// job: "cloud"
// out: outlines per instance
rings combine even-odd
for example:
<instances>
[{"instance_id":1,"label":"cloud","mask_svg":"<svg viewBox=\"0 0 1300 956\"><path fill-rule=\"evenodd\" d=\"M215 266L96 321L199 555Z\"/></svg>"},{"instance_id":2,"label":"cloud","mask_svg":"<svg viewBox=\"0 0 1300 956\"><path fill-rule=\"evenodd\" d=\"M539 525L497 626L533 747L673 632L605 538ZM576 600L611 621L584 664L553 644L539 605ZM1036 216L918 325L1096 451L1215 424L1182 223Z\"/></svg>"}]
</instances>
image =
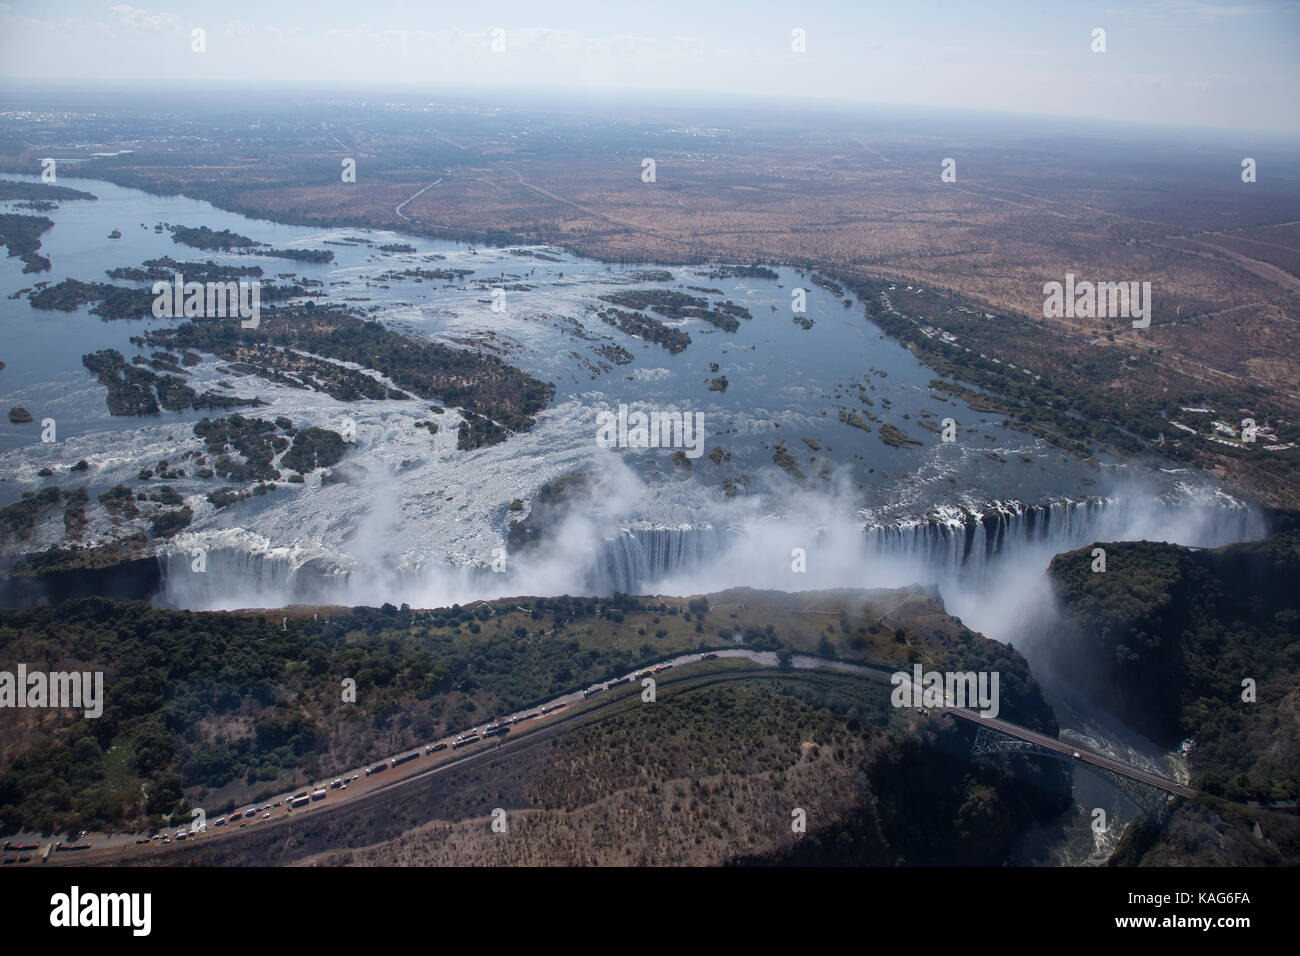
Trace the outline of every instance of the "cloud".
<instances>
[{"instance_id":1,"label":"cloud","mask_svg":"<svg viewBox=\"0 0 1300 956\"><path fill-rule=\"evenodd\" d=\"M183 29L184 24L180 17L169 13L151 13L142 9L119 3L109 8L110 16L117 24L136 31L149 32L177 31Z\"/></svg>"},{"instance_id":2,"label":"cloud","mask_svg":"<svg viewBox=\"0 0 1300 956\"><path fill-rule=\"evenodd\" d=\"M224 28L224 36L232 38L246 38L251 36L258 32L258 28L253 22L234 20L227 23ZM265 32L272 33L269 29Z\"/></svg>"}]
</instances>

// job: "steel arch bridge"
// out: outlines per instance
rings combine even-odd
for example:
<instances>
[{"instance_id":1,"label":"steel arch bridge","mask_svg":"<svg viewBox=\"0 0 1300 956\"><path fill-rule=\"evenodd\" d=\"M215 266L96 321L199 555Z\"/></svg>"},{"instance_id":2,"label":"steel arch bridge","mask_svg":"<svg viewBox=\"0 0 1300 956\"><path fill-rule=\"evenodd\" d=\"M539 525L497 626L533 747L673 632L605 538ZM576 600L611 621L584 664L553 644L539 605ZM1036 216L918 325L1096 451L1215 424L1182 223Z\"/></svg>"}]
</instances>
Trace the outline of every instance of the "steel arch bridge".
<instances>
[{"instance_id":1,"label":"steel arch bridge","mask_svg":"<svg viewBox=\"0 0 1300 956\"><path fill-rule=\"evenodd\" d=\"M1103 776L1116 786L1138 806L1143 815L1158 825L1165 823L1176 806L1179 798L1162 789L1110 771L1104 767L1089 763L1087 767ZM970 753L975 759L1001 753L1029 753L1069 761L1069 757L1058 751L1002 733L993 728L979 726Z\"/></svg>"}]
</instances>

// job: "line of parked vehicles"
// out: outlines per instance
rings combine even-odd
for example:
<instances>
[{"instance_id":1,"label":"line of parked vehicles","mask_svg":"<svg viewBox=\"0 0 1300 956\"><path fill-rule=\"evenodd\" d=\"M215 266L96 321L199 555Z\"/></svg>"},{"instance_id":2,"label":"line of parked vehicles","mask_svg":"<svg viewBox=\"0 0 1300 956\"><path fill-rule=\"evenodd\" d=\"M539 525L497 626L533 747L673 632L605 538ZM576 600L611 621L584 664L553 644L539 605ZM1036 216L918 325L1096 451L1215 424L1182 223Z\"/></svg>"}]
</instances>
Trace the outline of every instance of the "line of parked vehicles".
<instances>
[{"instance_id":1,"label":"line of parked vehicles","mask_svg":"<svg viewBox=\"0 0 1300 956\"><path fill-rule=\"evenodd\" d=\"M6 840L0 847L0 851L3 855L3 864L24 863L31 860L31 851L39 850L40 845L39 841L27 843L11 840ZM46 854L48 857L49 849Z\"/></svg>"},{"instance_id":2,"label":"line of parked vehicles","mask_svg":"<svg viewBox=\"0 0 1300 956\"><path fill-rule=\"evenodd\" d=\"M0 853L3 864L26 863L32 859L32 851L38 851L41 844L39 840L34 842L24 842L6 839L0 846ZM89 850L92 844L84 839L86 831L82 830L73 841L51 841L41 855L42 862L46 861L53 852L71 852Z\"/></svg>"},{"instance_id":3,"label":"line of parked vehicles","mask_svg":"<svg viewBox=\"0 0 1300 956\"><path fill-rule=\"evenodd\" d=\"M244 828L259 815L262 820L270 819L273 810L284 808L288 811L309 807L312 803L326 799L329 790L346 790L348 785L360 779L361 773L334 779L329 785L301 791L260 807L251 807L217 818L211 825L216 828L234 825ZM452 739L426 745L423 751L425 756L449 749L456 750L471 744L510 733L511 725L545 716L567 707L567 703L542 705L536 710L505 718L459 735ZM672 668L674 664L670 662L644 669L640 672L593 686L584 691L584 697L588 698L604 691ZM173 835L158 833L135 840L136 844L184 842L207 831L206 825L177 829ZM29 861L28 851L39 850L40 842L23 844L6 840L0 849L4 854L3 863ZM378 763L365 769L364 774L369 777L410 762L421 756L420 750L416 750ZM52 851L76 851L90 849L91 843L82 841L84 830L75 842L52 841L43 855L47 859ZM705 655L704 659L713 659L718 655Z\"/></svg>"},{"instance_id":4,"label":"line of parked vehicles","mask_svg":"<svg viewBox=\"0 0 1300 956\"><path fill-rule=\"evenodd\" d=\"M671 668L675 665L670 662L655 666L627 676L591 686L583 692L583 696L588 699L596 695L612 688L632 683L635 680L639 682L644 678ZM715 659L717 655L711 655L702 659Z\"/></svg>"},{"instance_id":5,"label":"line of parked vehicles","mask_svg":"<svg viewBox=\"0 0 1300 956\"><path fill-rule=\"evenodd\" d=\"M423 753L429 755L448 749L458 749L481 740L504 735L510 731L510 725L540 717L560 709L565 705L541 706L538 710L506 718L487 725L481 729L475 728L454 738L450 743L443 741L425 746ZM310 806L312 802L325 799L328 791L322 787L310 792L304 791L260 808L252 808L214 820L213 827L222 827L245 818L251 819L261 812L263 819L271 817L270 811L286 805L292 810ZM372 765L364 770L364 776L370 777L405 764L422 756L417 750ZM344 790L362 775L358 774L349 777L337 778L329 785L329 789ZM197 834L194 830L186 831L177 831L176 840L183 840ZM138 843L149 843L158 836L138 841ZM170 843L170 838L164 836L161 842Z\"/></svg>"},{"instance_id":6,"label":"line of parked vehicles","mask_svg":"<svg viewBox=\"0 0 1300 956\"><path fill-rule=\"evenodd\" d=\"M231 823L256 817L260 811L262 819L270 818L272 810L287 806L289 810L304 808L327 797L329 791L323 786L310 791L305 790L260 808L250 808L213 821L213 827L224 827ZM526 720L534 719L559 709L562 705L557 705L503 719L485 726L480 732L477 728L455 738L450 745L451 749L457 749L480 740L504 735L510 731L510 725ZM410 762L421 756L420 750L416 750L378 763L365 769L364 774L369 777ZM333 790L346 790L349 784L361 778L359 773L349 777L336 778L328 787ZM206 827L195 829L184 829L176 831L175 838L179 842L205 831ZM428 755L447 749L449 744L445 741L425 746L423 754ZM137 840L137 844L145 844L161 838L162 843L173 842L169 836L156 834L151 837ZM240 822L241 827L247 826L247 822Z\"/></svg>"}]
</instances>

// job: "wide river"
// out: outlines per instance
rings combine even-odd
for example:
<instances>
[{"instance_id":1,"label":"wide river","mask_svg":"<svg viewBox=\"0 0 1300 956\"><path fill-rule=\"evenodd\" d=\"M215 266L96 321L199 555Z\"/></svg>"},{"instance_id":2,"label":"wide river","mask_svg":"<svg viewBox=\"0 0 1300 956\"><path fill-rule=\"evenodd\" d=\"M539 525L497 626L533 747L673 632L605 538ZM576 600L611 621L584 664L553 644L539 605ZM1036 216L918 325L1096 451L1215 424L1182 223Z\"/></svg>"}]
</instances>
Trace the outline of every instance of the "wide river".
<instances>
[{"instance_id":1,"label":"wide river","mask_svg":"<svg viewBox=\"0 0 1300 956\"><path fill-rule=\"evenodd\" d=\"M710 268L607 265L544 246L504 251L373 230L305 228L246 218L199 201L62 176L58 184L92 192L98 199L61 202L41 240L53 271L24 275L19 258L0 259L0 411L24 406L37 421L21 426L0 415L0 506L47 486L86 487L93 497L122 482L137 487L139 469L202 447L191 426L211 412L166 412L146 417L114 417L81 356L101 348L148 355L129 340L169 320L104 321L88 312L37 311L21 293L39 282L106 281L105 271L160 257L262 267L266 276L313 282L313 298L350 306L412 336L463 348L483 348L555 386L555 399L534 428L497 445L466 452L455 449L457 412L447 408L436 436L414 424L434 417L425 401L343 401L236 373L210 355L190 371L197 392L222 388L269 403L248 414L337 429L348 419L356 422L356 444L343 463L350 480L326 485L319 474L220 510L205 496L221 483L188 476L172 483L195 513L192 526L168 545L166 602L199 608L281 604L301 599L376 604L388 600L426 607L507 594L572 593L605 585L688 595L740 584L788 589L930 583L969 625L1007 640L1040 608L1041 574L1052 554L1093 541L1142 537L1208 546L1261 534L1256 515L1199 474L1107 459L1086 464L931 389L934 373L868 321L852 295L837 296L798 270L776 267L776 279L736 278ZM679 355L614 329L596 317L605 296L633 289L675 291L749 310L733 334L696 319L667 321L692 337ZM596 415L619 405L704 414L705 452L719 446L728 458L673 465L670 450L607 449L598 446ZM594 493L576 508L544 551L491 574L519 500L529 506L542 485L578 470L594 476ZM330 249L335 259L326 264L194 250L174 242L163 224L228 229L278 249ZM1068 736L1154 766L1164 756L1060 693L1054 697ZM888 294L898 310L939 326L956 304L900 285ZM104 543L123 531L94 506L83 544ZM972 546L961 522L968 513L1003 515L1003 520ZM780 442L809 479L794 485L773 461ZM62 544L62 521L49 521L23 549ZM455 281L425 280L396 274L411 269L469 270ZM959 441L947 445L929 428L949 417L959 423ZM896 448L879 437L886 422L918 441ZM1075 859L1105 853L1081 826ZM205 574L188 574L191 553L209 554ZM791 313L794 289L806 289L807 313ZM871 432L842 422L841 410L871 421ZM56 421L57 442L39 440L43 419ZM608 361L614 345L631 353L625 365ZM505 311L493 311L493 289L505 288ZM90 467L74 479L66 469L83 458ZM415 251L381 251L398 243ZM709 386L725 375L725 392Z\"/></svg>"}]
</instances>

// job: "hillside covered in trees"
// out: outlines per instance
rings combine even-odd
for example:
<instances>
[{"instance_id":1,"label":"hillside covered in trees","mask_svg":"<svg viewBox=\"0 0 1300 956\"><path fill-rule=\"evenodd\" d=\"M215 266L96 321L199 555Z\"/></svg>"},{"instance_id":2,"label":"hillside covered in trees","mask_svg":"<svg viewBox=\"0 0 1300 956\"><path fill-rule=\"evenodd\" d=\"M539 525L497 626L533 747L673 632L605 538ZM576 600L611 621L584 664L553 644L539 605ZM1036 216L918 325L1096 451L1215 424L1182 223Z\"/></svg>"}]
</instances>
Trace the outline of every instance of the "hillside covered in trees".
<instances>
[{"instance_id":1,"label":"hillside covered in trees","mask_svg":"<svg viewBox=\"0 0 1300 956\"><path fill-rule=\"evenodd\" d=\"M1127 861L1222 863L1225 859L1258 864L1300 859L1300 825L1294 810L1300 788L1300 529L1284 518L1279 529L1265 540L1204 551L1151 542L1105 544L1107 571L1093 573L1091 547L1057 556L1049 572L1065 618L1052 647L1053 662L1099 703L1157 742L1172 748L1187 740L1191 785L1207 795L1178 812L1166 833L1139 826L1117 855ZM1286 813L1247 810L1273 807Z\"/></svg>"},{"instance_id":2,"label":"hillside covered in trees","mask_svg":"<svg viewBox=\"0 0 1300 956\"><path fill-rule=\"evenodd\" d=\"M810 592L809 596L740 590L698 599L584 598L518 599L425 611L394 607L229 613L179 612L95 598L0 614L0 647L5 658L45 670L103 669L106 698L103 715L8 709L0 714L0 830L123 830L158 826L201 805L211 812L325 776L679 653L737 645L903 668L923 659L928 667L1000 670L1002 716L1055 733L1055 721L1019 653L967 630L935 601L917 593L889 624L878 618L899 599L896 592ZM1066 776L1060 765L1010 757L1002 769L969 763L969 728L890 706L888 685L803 674L793 691L804 704L762 703L766 691L713 692L670 714L618 718L605 729L567 744L565 753L589 751L607 777L628 771L600 742L608 732L632 745L664 728L705 748L685 747L664 772L703 780L724 764L749 775L744 790L770 789L770 775L806 761L802 742L814 736L833 759L842 812L828 841L836 859L874 860L877 853L927 860L942 857L942 846L914 844L922 837L902 808L929 799L973 842L959 855L967 862L993 862L1030 823L1061 812ZM900 842L888 850L866 834L880 813L889 813ZM582 796L562 774L543 795L549 807ZM854 807L872 793L889 794L888 807ZM356 702L341 700L341 680L356 680ZM844 613L806 613L805 603L844 608Z\"/></svg>"}]
</instances>

